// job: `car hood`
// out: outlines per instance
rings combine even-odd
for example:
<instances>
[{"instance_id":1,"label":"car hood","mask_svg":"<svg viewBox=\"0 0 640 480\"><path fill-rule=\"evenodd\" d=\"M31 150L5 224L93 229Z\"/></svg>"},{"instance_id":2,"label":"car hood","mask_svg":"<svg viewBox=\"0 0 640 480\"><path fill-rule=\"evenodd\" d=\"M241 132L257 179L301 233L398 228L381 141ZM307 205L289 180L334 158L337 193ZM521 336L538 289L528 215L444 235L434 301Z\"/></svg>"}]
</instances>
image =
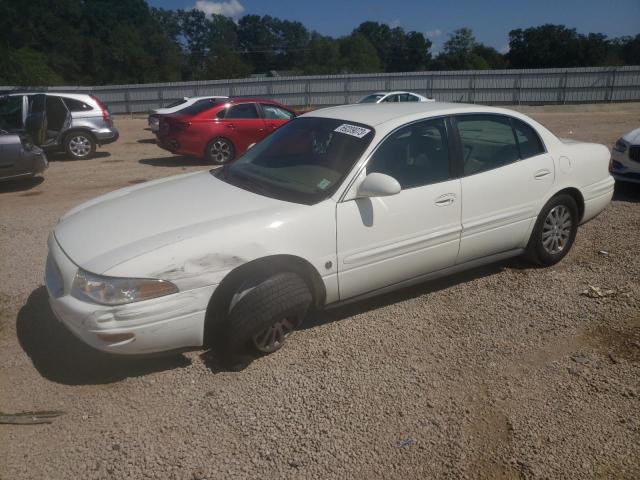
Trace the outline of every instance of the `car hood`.
<instances>
[{"instance_id":1,"label":"car hood","mask_svg":"<svg viewBox=\"0 0 640 480\"><path fill-rule=\"evenodd\" d=\"M640 128L638 128L626 134L622 137L625 141L629 143L629 144L636 145L640 144Z\"/></svg>"},{"instance_id":2,"label":"car hood","mask_svg":"<svg viewBox=\"0 0 640 480\"><path fill-rule=\"evenodd\" d=\"M235 224L250 222L254 219L276 216L301 206L252 193L223 182L207 171L166 178L115 191L80 205L63 216L53 232L60 246L74 263L89 271L100 274L126 261L169 245L221 229L227 229Z\"/></svg>"}]
</instances>

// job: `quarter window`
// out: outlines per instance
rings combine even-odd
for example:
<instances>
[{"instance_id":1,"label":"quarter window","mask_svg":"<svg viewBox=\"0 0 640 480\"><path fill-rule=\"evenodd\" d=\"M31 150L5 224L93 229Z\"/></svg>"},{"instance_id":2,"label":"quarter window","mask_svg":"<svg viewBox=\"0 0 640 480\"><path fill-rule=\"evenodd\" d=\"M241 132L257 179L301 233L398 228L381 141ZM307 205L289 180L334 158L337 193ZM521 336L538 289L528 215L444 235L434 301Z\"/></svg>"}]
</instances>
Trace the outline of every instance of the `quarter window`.
<instances>
[{"instance_id":1,"label":"quarter window","mask_svg":"<svg viewBox=\"0 0 640 480\"><path fill-rule=\"evenodd\" d=\"M471 175L504 166L519 160L518 145L508 117L492 115L465 115L456 117L456 121L462 146L465 175Z\"/></svg>"},{"instance_id":2,"label":"quarter window","mask_svg":"<svg viewBox=\"0 0 640 480\"><path fill-rule=\"evenodd\" d=\"M375 152L367 165L367 173L377 172L386 174L396 179L403 189L418 187L444 181L450 178L448 145L444 119L434 119L413 124L400 129L387 138Z\"/></svg>"},{"instance_id":3,"label":"quarter window","mask_svg":"<svg viewBox=\"0 0 640 480\"><path fill-rule=\"evenodd\" d=\"M513 125L519 148L520 158L525 159L544 153L545 151L539 136L534 130L534 129L525 123L517 119L512 119Z\"/></svg>"},{"instance_id":4,"label":"quarter window","mask_svg":"<svg viewBox=\"0 0 640 480\"><path fill-rule=\"evenodd\" d=\"M255 104L251 103L246 103L242 104L235 105L229 108L224 118L227 119L255 119L260 118L257 111Z\"/></svg>"},{"instance_id":5,"label":"quarter window","mask_svg":"<svg viewBox=\"0 0 640 480\"><path fill-rule=\"evenodd\" d=\"M74 112L89 111L93 109L92 107L85 103L81 101L71 98L63 97L63 100L70 112Z\"/></svg>"}]
</instances>

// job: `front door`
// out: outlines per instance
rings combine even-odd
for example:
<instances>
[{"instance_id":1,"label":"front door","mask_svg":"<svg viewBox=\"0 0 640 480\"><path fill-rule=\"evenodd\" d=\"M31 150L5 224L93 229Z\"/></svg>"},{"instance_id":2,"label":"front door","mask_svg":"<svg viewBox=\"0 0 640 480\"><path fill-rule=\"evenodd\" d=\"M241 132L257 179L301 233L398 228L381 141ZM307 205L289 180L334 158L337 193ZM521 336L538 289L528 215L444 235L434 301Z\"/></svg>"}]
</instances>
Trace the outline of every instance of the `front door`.
<instances>
[{"instance_id":1,"label":"front door","mask_svg":"<svg viewBox=\"0 0 640 480\"><path fill-rule=\"evenodd\" d=\"M337 233L338 273L340 298L344 299L378 289L454 265L459 248L461 204L460 180L452 178L446 122L442 118L419 122L400 128L383 141L368 162L365 173L379 172L394 177L403 188L399 194L387 197L347 199L337 205Z\"/></svg>"},{"instance_id":2,"label":"front door","mask_svg":"<svg viewBox=\"0 0 640 480\"><path fill-rule=\"evenodd\" d=\"M45 143L47 136L47 122L46 99L46 95L42 94L28 95L28 111L25 122L25 131L30 141L34 144L40 146Z\"/></svg>"},{"instance_id":3,"label":"front door","mask_svg":"<svg viewBox=\"0 0 640 480\"><path fill-rule=\"evenodd\" d=\"M457 263L464 263L474 259L525 247L528 241L527 234L541 207L541 203L554 182L554 161L546 151L537 133L528 125L517 119L502 115L456 115L455 120L460 137L463 159L462 198L462 232L460 250Z\"/></svg>"}]
</instances>

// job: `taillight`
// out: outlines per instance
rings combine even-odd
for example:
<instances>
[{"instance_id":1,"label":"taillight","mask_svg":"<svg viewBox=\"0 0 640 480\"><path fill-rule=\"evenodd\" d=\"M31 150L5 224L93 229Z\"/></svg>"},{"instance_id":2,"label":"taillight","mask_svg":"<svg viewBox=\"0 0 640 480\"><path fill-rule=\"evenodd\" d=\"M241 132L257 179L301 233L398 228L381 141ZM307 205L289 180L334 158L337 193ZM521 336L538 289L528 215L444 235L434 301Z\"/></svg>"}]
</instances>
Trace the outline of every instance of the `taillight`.
<instances>
[{"instance_id":1,"label":"taillight","mask_svg":"<svg viewBox=\"0 0 640 480\"><path fill-rule=\"evenodd\" d=\"M96 103L101 110L102 114L103 121L104 121L106 125L108 122L108 113L106 108L102 102L99 99L92 95L90 95L90 96Z\"/></svg>"}]
</instances>

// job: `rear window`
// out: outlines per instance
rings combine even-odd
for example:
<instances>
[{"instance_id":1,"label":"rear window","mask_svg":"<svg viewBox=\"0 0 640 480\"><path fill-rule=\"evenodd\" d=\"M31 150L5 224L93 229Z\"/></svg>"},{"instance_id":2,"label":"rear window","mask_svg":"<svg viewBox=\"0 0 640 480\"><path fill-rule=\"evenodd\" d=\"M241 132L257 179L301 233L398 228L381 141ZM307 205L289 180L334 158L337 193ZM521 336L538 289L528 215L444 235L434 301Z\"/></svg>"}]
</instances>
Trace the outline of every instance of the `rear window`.
<instances>
[{"instance_id":1,"label":"rear window","mask_svg":"<svg viewBox=\"0 0 640 480\"><path fill-rule=\"evenodd\" d=\"M170 103L163 108L173 108L183 104L187 102L187 99L181 99Z\"/></svg>"},{"instance_id":2,"label":"rear window","mask_svg":"<svg viewBox=\"0 0 640 480\"><path fill-rule=\"evenodd\" d=\"M202 99L197 101L193 104L184 108L179 110L177 113L185 115L195 115L207 110L215 106L219 101L215 99Z\"/></svg>"}]
</instances>

